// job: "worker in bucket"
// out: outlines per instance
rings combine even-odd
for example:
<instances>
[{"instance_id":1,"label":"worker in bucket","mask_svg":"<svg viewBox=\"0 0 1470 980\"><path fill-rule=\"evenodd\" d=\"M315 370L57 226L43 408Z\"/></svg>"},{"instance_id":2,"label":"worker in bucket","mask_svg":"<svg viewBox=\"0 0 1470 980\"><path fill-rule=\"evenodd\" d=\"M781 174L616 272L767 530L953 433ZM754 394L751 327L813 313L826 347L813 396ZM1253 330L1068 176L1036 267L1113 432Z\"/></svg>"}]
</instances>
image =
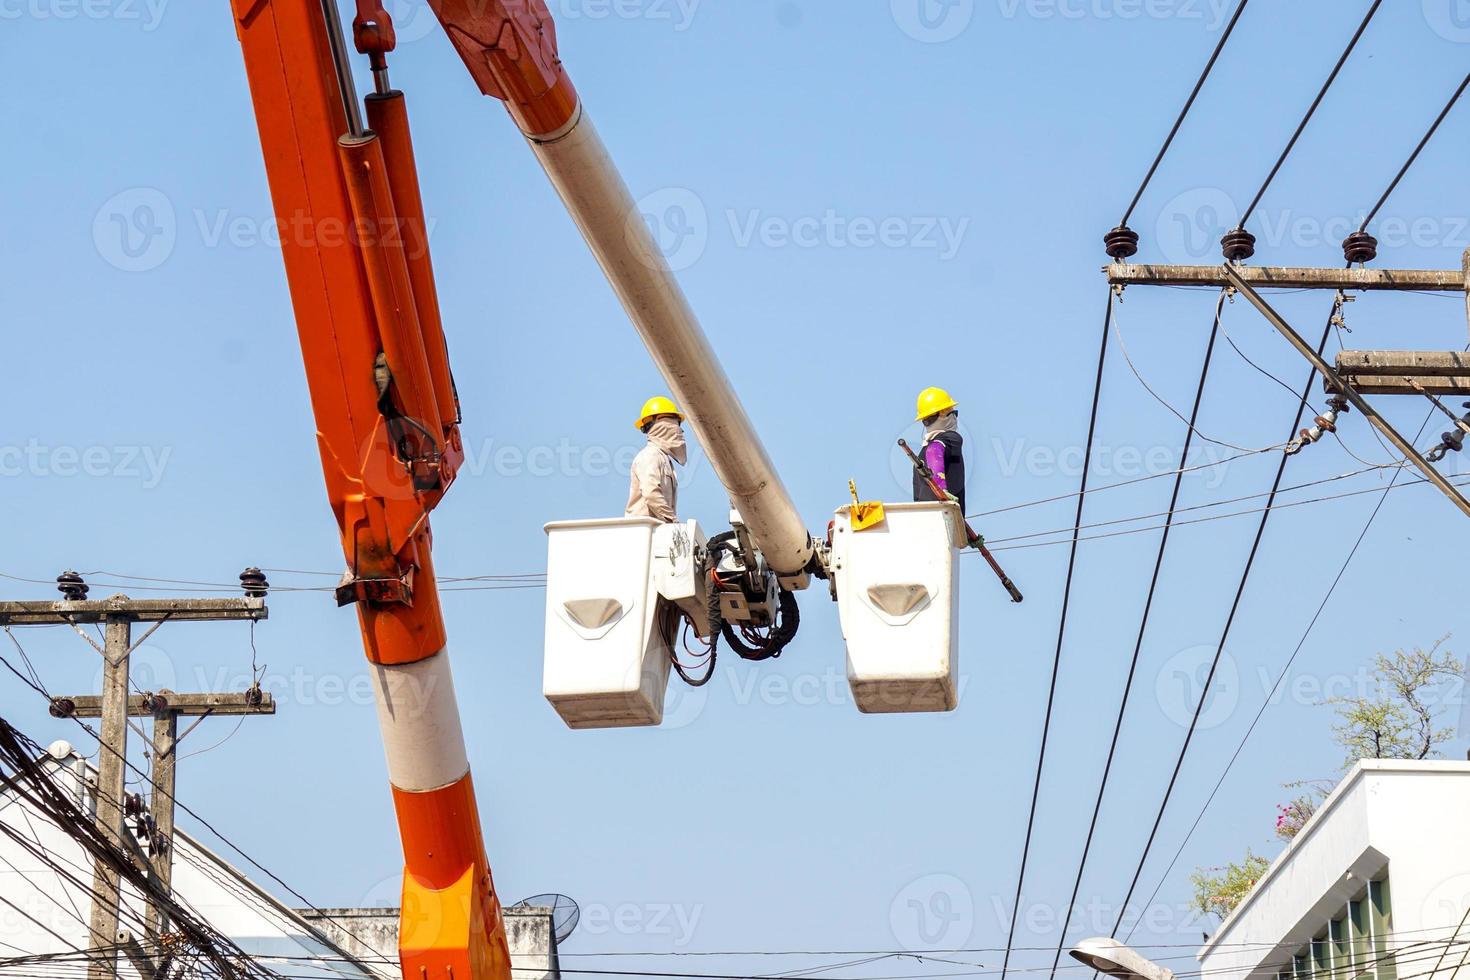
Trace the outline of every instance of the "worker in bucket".
<instances>
[{"instance_id":1,"label":"worker in bucket","mask_svg":"<svg viewBox=\"0 0 1470 980\"><path fill-rule=\"evenodd\" d=\"M647 437L647 444L635 457L632 463L629 498L625 516L652 517L666 523L677 522L677 478L673 463L684 465L687 459L687 446L682 426L684 417L672 400L661 395L646 401L635 424Z\"/></svg>"},{"instance_id":2,"label":"worker in bucket","mask_svg":"<svg viewBox=\"0 0 1470 980\"><path fill-rule=\"evenodd\" d=\"M933 473L938 486L956 498L963 513L965 507L965 465L963 455L963 438L958 430L958 405L946 390L929 386L918 395L916 420L924 425L923 449L920 455L926 465ZM931 501L937 499L928 486L916 467L913 477L914 501Z\"/></svg>"}]
</instances>

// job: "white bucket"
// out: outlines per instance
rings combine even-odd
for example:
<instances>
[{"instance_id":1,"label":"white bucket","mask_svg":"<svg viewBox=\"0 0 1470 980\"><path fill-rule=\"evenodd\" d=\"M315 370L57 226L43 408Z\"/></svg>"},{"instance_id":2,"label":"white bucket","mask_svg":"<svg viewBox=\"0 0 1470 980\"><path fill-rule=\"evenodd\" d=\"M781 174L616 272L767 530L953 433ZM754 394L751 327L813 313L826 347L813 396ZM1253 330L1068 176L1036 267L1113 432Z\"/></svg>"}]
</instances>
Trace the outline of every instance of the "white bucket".
<instances>
[{"instance_id":1,"label":"white bucket","mask_svg":"<svg viewBox=\"0 0 1470 980\"><path fill-rule=\"evenodd\" d=\"M650 517L555 522L544 526L548 537L548 564L543 693L569 727L576 729L659 725L661 721L672 653L659 627L660 602L650 574L653 536L660 523Z\"/></svg>"},{"instance_id":2,"label":"white bucket","mask_svg":"<svg viewBox=\"0 0 1470 980\"><path fill-rule=\"evenodd\" d=\"M963 516L954 502L884 503L885 521L857 533L850 528L850 507L839 508L832 536L832 565L841 625L846 643L848 682L859 710L872 713L950 711L958 705L958 551L967 545Z\"/></svg>"}]
</instances>

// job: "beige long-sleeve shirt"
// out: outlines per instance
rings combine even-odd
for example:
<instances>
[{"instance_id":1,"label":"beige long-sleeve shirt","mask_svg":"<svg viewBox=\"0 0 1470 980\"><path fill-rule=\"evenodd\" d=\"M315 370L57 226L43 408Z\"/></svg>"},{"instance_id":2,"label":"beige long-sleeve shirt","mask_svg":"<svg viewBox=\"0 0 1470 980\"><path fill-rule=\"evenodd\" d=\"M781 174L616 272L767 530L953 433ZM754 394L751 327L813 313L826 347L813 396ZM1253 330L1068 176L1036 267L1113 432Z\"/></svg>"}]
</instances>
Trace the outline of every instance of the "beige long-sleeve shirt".
<instances>
[{"instance_id":1,"label":"beige long-sleeve shirt","mask_svg":"<svg viewBox=\"0 0 1470 980\"><path fill-rule=\"evenodd\" d=\"M631 469L630 493L625 516L647 516L669 523L677 522L677 479L672 460L667 453L652 445L646 445L634 458Z\"/></svg>"}]
</instances>

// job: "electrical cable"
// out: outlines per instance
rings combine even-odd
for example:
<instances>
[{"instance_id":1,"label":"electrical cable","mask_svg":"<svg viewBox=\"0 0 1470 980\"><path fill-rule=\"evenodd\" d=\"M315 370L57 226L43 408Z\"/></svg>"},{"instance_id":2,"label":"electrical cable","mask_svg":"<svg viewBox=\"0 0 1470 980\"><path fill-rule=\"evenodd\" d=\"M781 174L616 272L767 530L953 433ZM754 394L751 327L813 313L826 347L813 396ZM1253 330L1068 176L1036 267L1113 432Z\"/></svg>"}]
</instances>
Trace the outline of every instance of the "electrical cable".
<instances>
[{"instance_id":1,"label":"electrical cable","mask_svg":"<svg viewBox=\"0 0 1470 980\"><path fill-rule=\"evenodd\" d=\"M39 814L52 821L123 882L138 890L168 916L173 929L198 951L226 978L246 977L269 978L275 974L257 965L229 938L221 934L135 864L128 853L85 813L69 791L56 784L53 777L36 761L45 755L40 745L17 730L5 719L0 717L0 764L12 772L7 781L11 791Z\"/></svg>"},{"instance_id":2,"label":"electrical cable","mask_svg":"<svg viewBox=\"0 0 1470 980\"><path fill-rule=\"evenodd\" d=\"M1360 489L1284 503L1274 503L1274 510L1279 511L1378 492L1378 487ZM1173 526L1178 527L1208 523L1266 512L1272 508L1260 507L1183 521L1176 520ZM1134 535L1160 529L1163 525L1149 525L1144 527L1084 536L1080 540L1087 541ZM998 545L990 550L997 552L1050 547L1068 543L1067 538L1049 541L1011 545ZM1425 478L1416 478L1410 481L1397 484L1393 489L1400 489L1415 486L1433 486ZM1457 487L1470 487L1470 475L1450 482Z\"/></svg>"},{"instance_id":3,"label":"electrical cable","mask_svg":"<svg viewBox=\"0 0 1470 980\"><path fill-rule=\"evenodd\" d=\"M1404 470L1400 469L1394 475L1389 485L1385 488L1292 652L1283 666L1218 779L1144 906L1151 906L1222 786L1304 646L1374 523L1388 497ZM1421 437L1432 416L1430 412L1415 437L1415 442ZM1128 941L1138 926L1136 921L1123 941Z\"/></svg>"},{"instance_id":4,"label":"electrical cable","mask_svg":"<svg viewBox=\"0 0 1470 980\"><path fill-rule=\"evenodd\" d=\"M1424 135L1411 152L1388 186L1365 217L1359 228L1360 232L1365 230L1368 225L1379 212L1417 160L1438 129L1470 84L1470 74L1468 74L1436 117ZM1272 689L1272 695L1283 680L1287 672L1301 650L1327 603L1336 589L1367 533L1387 499L1389 493L1398 483L1399 478L1403 471L1399 469L1393 476L1388 486L1384 489L1383 494L1370 516L1358 538L1328 590L1294 651L1279 675ZM1136 870L1123 905L1123 910L1120 914L1119 919L1111 934L1114 938L1122 921L1122 916L1126 911L1127 902L1134 890L1147 858L1149 849L1158 830L1158 824L1161 819L1176 778L1178 774L1179 766L1182 762L1195 726L1207 695L1210 682L1213 678L1215 667L1218 663L1220 652L1223 648L1224 636L1222 636L1220 648L1216 652L1215 658L1201 694L1200 701L1196 708L1195 715L1188 732L1176 766L1175 771L1160 807L1159 813L1141 859ZM1258 711L1215 785L1171 861L1154 890L1149 900L1150 905L1168 875L1177 862L1185 847L1239 756L1247 741L1259 722L1262 715L1270 702L1270 694ZM1379 2L1375 2L1368 12L1328 80L1308 114L1308 120L1318 104L1360 37L1378 9ZM1270 513L1270 502L1262 515L1261 524L1258 529L1255 543L1252 548L1251 557L1248 562L1237 592L1235 603L1232 607L1231 615L1227 623L1225 631L1227 635L1237 607L1250 569L1250 562L1254 557L1256 547L1259 543L1260 537ZM1307 397L1310 392L1312 382L1315 378L1315 371L1310 374L1306 387L1303 392L1302 403L1298 408L1296 423L1293 430L1299 427ZM1325 348L1328 337L1334 325L1336 319L1335 315L1330 315L1318 351L1319 355ZM1433 414L1432 408L1415 437L1415 443L1421 437ZM1257 202L1266 187L1275 176L1275 172L1280 166L1280 160L1256 197ZM1286 464L1286 457L1282 458L1276 481L1278 486ZM1334 314L1340 311L1340 299L1334 305ZM1298 129L1297 136L1305 126L1306 118ZM1128 933L1131 938L1133 929ZM1288 153L1292 144L1288 144ZM1244 217L1240 222L1244 225ZM1273 500L1275 486L1273 484ZM1291 143L1295 142L1295 135ZM1253 209L1256 202L1252 202Z\"/></svg>"},{"instance_id":5,"label":"electrical cable","mask_svg":"<svg viewBox=\"0 0 1470 980\"><path fill-rule=\"evenodd\" d=\"M1470 83L1470 74L1467 74L1448 102L1440 112L1382 195L1365 217L1358 230L1362 232L1371 223L1435 134L1441 124L1456 104Z\"/></svg>"},{"instance_id":6,"label":"electrical cable","mask_svg":"<svg viewBox=\"0 0 1470 980\"><path fill-rule=\"evenodd\" d=\"M1394 464L1372 464L1358 469L1281 488L1283 494L1386 470L1403 469L1407 464L1402 462ZM1173 509L1175 515L1214 508L1268 496L1268 490ZM1081 530L1090 530L1164 517L1170 511L1159 511L1141 515L1082 524ZM987 543L994 545L1010 544L1019 541L1070 533L1070 528L1054 528L1049 530L995 538L987 538ZM1242 511L1232 515L1218 515L1221 517L1252 513L1256 511ZM1334 495L1315 499L1321 500L1337 499ZM1140 530L1158 529L1157 525ZM1180 524L1198 523L1191 521ZM1082 540L1090 540L1087 535Z\"/></svg>"},{"instance_id":7,"label":"electrical cable","mask_svg":"<svg viewBox=\"0 0 1470 980\"><path fill-rule=\"evenodd\" d=\"M1262 453L1286 448L1286 443L1255 449L1243 447L1212 437L1200 431L1171 404L1159 395L1141 374L1131 358L1124 340L1119 322L1120 318L1115 313L1111 320L1113 335L1117 341L1120 350L1131 372L1149 395L1189 428L1190 433L1206 441L1244 454ZM1225 293L1221 293L1222 304Z\"/></svg>"},{"instance_id":8,"label":"electrical cable","mask_svg":"<svg viewBox=\"0 0 1470 980\"><path fill-rule=\"evenodd\" d=\"M1048 690L1035 775L1014 899L1013 909L1019 911L1027 864L1033 835L1046 754L1054 708L1072 586L1076 563L1080 530L1099 411L1100 399L1114 306L1112 290L1109 286L1102 330L1076 509L1072 539L1065 580L1056 644ZM1006 946L1001 972L1002 979L1008 973L1018 914L1013 914L1008 928Z\"/></svg>"},{"instance_id":9,"label":"electrical cable","mask_svg":"<svg viewBox=\"0 0 1470 980\"><path fill-rule=\"evenodd\" d=\"M1051 969L1051 978L1055 977L1093 842L1140 658L1143 642L1162 568L1183 483L1183 472L1176 476L1137 635L1120 701L1114 728L1077 870L1071 896L1067 904ZM1204 355L1190 416L1185 422L1186 430L1180 465L1181 469L1188 457L1201 407L1220 327L1227 291L1221 290L1215 306L1212 326Z\"/></svg>"},{"instance_id":10,"label":"electrical cable","mask_svg":"<svg viewBox=\"0 0 1470 980\"><path fill-rule=\"evenodd\" d=\"M1223 653L1225 645L1241 603L1268 521L1290 457L1283 454L1273 483L1272 490L1262 514L1218 644L1202 686L1199 698L1141 856L1120 909L1119 917L1109 935L1116 937L1129 901L1135 891L1184 763ZM1295 432L1300 428L1307 400L1317 373L1314 368L1307 378L1291 431ZM1319 357L1330 337L1332 326L1330 319L1325 326L1317 350Z\"/></svg>"},{"instance_id":11,"label":"electrical cable","mask_svg":"<svg viewBox=\"0 0 1470 980\"><path fill-rule=\"evenodd\" d=\"M1373 0L1372 5L1354 33L1330 74L1319 91L1282 152L1239 220L1237 227L1243 228L1282 167L1361 38L1384 0Z\"/></svg>"},{"instance_id":12,"label":"electrical cable","mask_svg":"<svg viewBox=\"0 0 1470 980\"><path fill-rule=\"evenodd\" d=\"M1120 221L1119 226L1126 226L1133 213L1170 147L1232 34L1249 0L1240 0L1220 39L1193 87L1185 103Z\"/></svg>"},{"instance_id":13,"label":"electrical cable","mask_svg":"<svg viewBox=\"0 0 1470 980\"><path fill-rule=\"evenodd\" d=\"M269 878L304 906L324 919L346 929L345 925L337 918L317 906L237 844L195 810L176 797L175 804L177 808L187 814L258 871ZM97 742L100 750L104 749L119 759L125 768L130 769L149 782L154 790L160 789L150 777L114 748L102 741L97 732L73 714L70 718ZM42 684L34 684L5 657L0 656L0 664L30 687L49 703L53 700ZM24 650L9 626L2 627L17 649ZM365 943L372 952L379 952Z\"/></svg>"}]
</instances>

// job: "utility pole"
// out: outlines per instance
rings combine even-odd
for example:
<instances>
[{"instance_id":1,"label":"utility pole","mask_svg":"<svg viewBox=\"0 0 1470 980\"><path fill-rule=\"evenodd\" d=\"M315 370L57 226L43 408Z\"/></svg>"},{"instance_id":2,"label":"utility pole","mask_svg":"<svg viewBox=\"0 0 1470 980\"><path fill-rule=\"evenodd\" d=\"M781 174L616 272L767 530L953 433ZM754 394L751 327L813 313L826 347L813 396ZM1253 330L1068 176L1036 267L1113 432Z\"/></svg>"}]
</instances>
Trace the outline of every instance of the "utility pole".
<instances>
[{"instance_id":1,"label":"utility pole","mask_svg":"<svg viewBox=\"0 0 1470 980\"><path fill-rule=\"evenodd\" d=\"M1463 254L1461 269L1435 270L1370 269L1361 265L1376 256L1376 240L1360 231L1343 242L1348 268L1255 267L1238 264L1253 253L1253 239L1245 246L1227 236L1222 242L1227 261L1224 265L1204 266L1133 264L1124 260L1136 250L1136 243L1109 251L1116 260L1103 269L1109 283L1118 291L1129 285L1194 286L1224 288L1240 292L1322 376L1325 392L1354 406L1466 515L1470 517L1470 501L1431 465L1449 452L1458 452L1470 431L1470 414L1458 418L1437 399L1442 395L1470 395L1470 356L1464 351L1340 350L1334 368L1321 359L1257 292L1258 287L1337 290L1340 316L1344 293L1355 290L1457 292L1465 293L1467 324L1470 328L1470 249ZM1455 424L1437 447L1425 454L1409 444L1361 397L1366 394L1424 395ZM1330 413L1317 421L1330 432L1337 415ZM1321 430L1303 431L1303 440L1315 441Z\"/></svg>"},{"instance_id":2,"label":"utility pole","mask_svg":"<svg viewBox=\"0 0 1470 980\"><path fill-rule=\"evenodd\" d=\"M196 693L180 694L166 689L129 696L126 700L126 717L152 717L152 795L147 809L154 822L149 832L149 863L153 875L166 891L171 888L177 765L176 745L207 717L214 717L276 714L273 696L253 686L241 693ZM106 722L114 709L102 695L55 698L52 713L63 717L102 718ZM150 901L146 928L150 934L157 934L167 925L162 911ZM193 717L198 719L180 735L178 730L179 717ZM124 799L124 819L129 815Z\"/></svg>"},{"instance_id":3,"label":"utility pole","mask_svg":"<svg viewBox=\"0 0 1470 980\"><path fill-rule=\"evenodd\" d=\"M101 695L53 698L50 711L54 717L100 717L98 779L95 794L97 826L114 846L127 851L125 796L128 718L153 715L154 790L152 794L155 828L149 851L150 870L165 888L171 884L178 716L191 715L202 719L212 715L274 714L274 700L254 685L242 694L177 694L161 691L129 695L129 665L131 654L166 622L260 621L268 616L264 598L269 585L258 569L248 569L240 576L245 598L136 600L120 593L103 600L86 600L88 587L79 574L69 571L57 578L63 601L0 601L0 626L68 624L104 657ZM110 947L129 940L119 933L120 879L117 872L99 861L95 868L89 930L92 947ZM116 976L115 952L92 959L87 980L107 980ZM146 921L150 932L165 925L163 911L150 902ZM81 626L102 624L105 641L100 647ZM132 641L133 623L153 623L136 644Z\"/></svg>"}]
</instances>

